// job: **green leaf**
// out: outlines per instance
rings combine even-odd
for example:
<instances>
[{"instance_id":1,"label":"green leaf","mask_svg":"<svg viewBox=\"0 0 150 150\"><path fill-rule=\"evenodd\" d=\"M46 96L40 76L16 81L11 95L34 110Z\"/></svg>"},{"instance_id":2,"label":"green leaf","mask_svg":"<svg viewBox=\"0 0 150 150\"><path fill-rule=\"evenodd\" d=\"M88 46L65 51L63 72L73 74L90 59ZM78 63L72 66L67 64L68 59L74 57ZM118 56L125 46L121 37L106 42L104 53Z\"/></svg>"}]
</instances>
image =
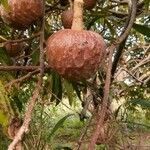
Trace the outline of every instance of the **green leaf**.
<instances>
[{"instance_id":1,"label":"green leaf","mask_svg":"<svg viewBox=\"0 0 150 150\"><path fill-rule=\"evenodd\" d=\"M128 121L124 121L122 122L129 124L127 125L131 125L131 127L135 128L135 126L137 126L141 127L142 126L148 128L146 129L150 129L150 126L146 124L134 122L132 121L130 121L126 120Z\"/></svg>"},{"instance_id":2,"label":"green leaf","mask_svg":"<svg viewBox=\"0 0 150 150\"><path fill-rule=\"evenodd\" d=\"M140 33L148 37L150 37L150 28L146 25L142 25L134 23L133 26L134 29Z\"/></svg>"},{"instance_id":3,"label":"green leaf","mask_svg":"<svg viewBox=\"0 0 150 150\"><path fill-rule=\"evenodd\" d=\"M21 112L23 109L23 101L18 97L20 90L19 90L15 88L13 89L12 98L11 104L14 108L16 112L17 111Z\"/></svg>"},{"instance_id":4,"label":"green leaf","mask_svg":"<svg viewBox=\"0 0 150 150\"><path fill-rule=\"evenodd\" d=\"M146 11L149 11L150 0L144 0L144 4L146 8Z\"/></svg>"},{"instance_id":5,"label":"green leaf","mask_svg":"<svg viewBox=\"0 0 150 150\"><path fill-rule=\"evenodd\" d=\"M55 72L53 72L52 75L52 92L53 94L51 99L53 102L56 98L56 105L58 105L59 104L61 99L62 99L62 85L61 78L59 74Z\"/></svg>"},{"instance_id":6,"label":"green leaf","mask_svg":"<svg viewBox=\"0 0 150 150\"><path fill-rule=\"evenodd\" d=\"M145 99L133 99L129 101L128 100L128 104L130 104L135 105L133 106L139 105L144 109L150 109L150 101Z\"/></svg>"},{"instance_id":7,"label":"green leaf","mask_svg":"<svg viewBox=\"0 0 150 150\"><path fill-rule=\"evenodd\" d=\"M0 107L0 125L2 125L2 127L6 127L8 125L9 121L9 116L5 115L5 114L2 109L4 109Z\"/></svg>"},{"instance_id":8,"label":"green leaf","mask_svg":"<svg viewBox=\"0 0 150 150\"><path fill-rule=\"evenodd\" d=\"M106 19L104 20L108 27L112 35L112 38L115 34L115 30L113 26L112 27L111 23Z\"/></svg>"},{"instance_id":9,"label":"green leaf","mask_svg":"<svg viewBox=\"0 0 150 150\"><path fill-rule=\"evenodd\" d=\"M37 50L34 52L33 53L31 56L33 65L38 65L39 62L40 52L41 51Z\"/></svg>"},{"instance_id":10,"label":"green leaf","mask_svg":"<svg viewBox=\"0 0 150 150\"><path fill-rule=\"evenodd\" d=\"M1 81L0 79L0 125L1 123L2 127L6 127L10 121L10 120L14 115L14 113L11 107L7 93L4 86Z\"/></svg>"},{"instance_id":11,"label":"green leaf","mask_svg":"<svg viewBox=\"0 0 150 150\"><path fill-rule=\"evenodd\" d=\"M1 0L1 3L6 10L9 10L10 8L8 2L8 0Z\"/></svg>"},{"instance_id":12,"label":"green leaf","mask_svg":"<svg viewBox=\"0 0 150 150\"><path fill-rule=\"evenodd\" d=\"M65 80L64 81L64 87L67 94L67 96L69 100L69 105L70 103L71 107L74 99L74 90L72 85L69 81Z\"/></svg>"},{"instance_id":13,"label":"green leaf","mask_svg":"<svg viewBox=\"0 0 150 150\"><path fill-rule=\"evenodd\" d=\"M5 49L0 47L0 63L6 65L11 65L12 64L12 60L10 58L7 54L5 50Z\"/></svg>"},{"instance_id":14,"label":"green leaf","mask_svg":"<svg viewBox=\"0 0 150 150\"><path fill-rule=\"evenodd\" d=\"M1 71L0 74L0 79L3 84L7 84L9 82L14 79L14 78L13 74L9 72Z\"/></svg>"},{"instance_id":15,"label":"green leaf","mask_svg":"<svg viewBox=\"0 0 150 150\"><path fill-rule=\"evenodd\" d=\"M117 118L120 110L122 106L121 104L115 111L114 113L114 117Z\"/></svg>"},{"instance_id":16,"label":"green leaf","mask_svg":"<svg viewBox=\"0 0 150 150\"><path fill-rule=\"evenodd\" d=\"M58 121L52 130L50 134L49 134L47 139L50 140L52 137L61 126L63 125L67 118L75 114L69 114L67 115Z\"/></svg>"},{"instance_id":17,"label":"green leaf","mask_svg":"<svg viewBox=\"0 0 150 150\"><path fill-rule=\"evenodd\" d=\"M82 100L81 95L81 94L80 90L75 82L72 82L72 85L79 99Z\"/></svg>"}]
</instances>

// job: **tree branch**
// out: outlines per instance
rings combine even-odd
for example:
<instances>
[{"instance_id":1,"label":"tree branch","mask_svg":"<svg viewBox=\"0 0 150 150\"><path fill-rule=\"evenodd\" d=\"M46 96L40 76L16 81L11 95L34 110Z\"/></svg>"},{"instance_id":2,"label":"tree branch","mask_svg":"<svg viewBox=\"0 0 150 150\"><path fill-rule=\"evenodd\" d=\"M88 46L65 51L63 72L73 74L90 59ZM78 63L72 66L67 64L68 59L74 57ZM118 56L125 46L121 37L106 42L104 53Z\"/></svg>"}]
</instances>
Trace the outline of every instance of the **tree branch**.
<instances>
[{"instance_id":1,"label":"tree branch","mask_svg":"<svg viewBox=\"0 0 150 150\"><path fill-rule=\"evenodd\" d=\"M113 79L115 72L117 68L118 63L122 54L124 47L125 47L126 39L121 43L120 44L114 57L114 59L111 72L112 76Z\"/></svg>"},{"instance_id":2,"label":"tree branch","mask_svg":"<svg viewBox=\"0 0 150 150\"><path fill-rule=\"evenodd\" d=\"M14 84L17 84L15 83L21 82L29 78L33 75L39 72L39 70L35 70L35 71L30 72L24 76L23 76L18 79L13 80L9 83L5 85L5 88L9 88L10 87Z\"/></svg>"},{"instance_id":3,"label":"tree branch","mask_svg":"<svg viewBox=\"0 0 150 150\"><path fill-rule=\"evenodd\" d=\"M40 69L40 66L0 66L0 71L19 71L30 72L35 70ZM44 70L50 70L50 67L48 66L44 66Z\"/></svg>"},{"instance_id":4,"label":"tree branch","mask_svg":"<svg viewBox=\"0 0 150 150\"><path fill-rule=\"evenodd\" d=\"M139 79L130 72L124 68L121 69L128 73L131 77L141 83L142 83L144 82L140 79Z\"/></svg>"},{"instance_id":5,"label":"tree branch","mask_svg":"<svg viewBox=\"0 0 150 150\"><path fill-rule=\"evenodd\" d=\"M43 49L44 41L44 35L45 19L45 0L43 0L44 9L43 10L43 14L42 25L40 33L40 73L39 80L37 84L37 86L34 91L32 96L29 101L25 115L23 123L21 127L18 132L14 138L13 142L9 145L8 150L14 150L17 144L17 143L21 141L24 134L25 133L28 131L30 122L31 122L32 113L34 109L36 102L36 101L39 97L40 93L42 90L43 77L44 71L44 47Z\"/></svg>"},{"instance_id":6,"label":"tree branch","mask_svg":"<svg viewBox=\"0 0 150 150\"><path fill-rule=\"evenodd\" d=\"M121 44L117 44L120 46L117 48L117 51L114 57L114 59L112 69L112 81L114 76L114 75L117 68L117 65L119 61L123 51L123 49L125 45L127 39L127 35L125 39L122 35L124 34L125 35L127 34L124 32L128 32L127 29L128 26L133 23L135 18L134 19L132 14L138 13L137 12L137 10L135 13L135 9L133 5L131 7L133 8L130 8L130 4L128 4L129 8L128 6L129 10L129 13L130 11L129 16L127 20L123 31L121 35L122 40L121 38L119 42ZM136 3L136 11L138 6ZM132 27L131 25L130 29Z\"/></svg>"},{"instance_id":7,"label":"tree branch","mask_svg":"<svg viewBox=\"0 0 150 150\"><path fill-rule=\"evenodd\" d=\"M108 48L109 52L109 59L107 71L104 90L104 95L102 103L102 104L101 108L99 105L99 108L97 118L98 121L97 122L95 131L94 131L89 144L88 149L89 150L94 150L95 144L97 140L101 130L102 126L104 122L105 117L107 109L108 99L110 90L111 78L112 62L112 58L114 51L115 48L118 47L118 46L121 42L125 40L129 33L133 25L134 21L136 17L137 4L137 0L132 0L132 8L131 15L129 15L130 19L129 23L125 30L123 32L120 37L119 36L113 44L112 42L112 45Z\"/></svg>"},{"instance_id":8,"label":"tree branch","mask_svg":"<svg viewBox=\"0 0 150 150\"><path fill-rule=\"evenodd\" d=\"M0 71L19 71L17 70L22 71L30 71L28 72L36 70L40 68L40 66L0 66Z\"/></svg>"},{"instance_id":9,"label":"tree branch","mask_svg":"<svg viewBox=\"0 0 150 150\"><path fill-rule=\"evenodd\" d=\"M101 110L99 105L98 115L97 113L97 118L98 120L96 124L96 128L92 136L91 140L89 144L88 150L94 150L95 144L97 140L102 126L104 121L105 116L107 109L107 105L108 101L107 101L109 96L109 92L111 80L111 74L112 62L112 58L114 50L116 46L112 44L109 48L109 61L108 68L107 72L105 85L104 90L104 95L102 104L102 108Z\"/></svg>"},{"instance_id":10,"label":"tree branch","mask_svg":"<svg viewBox=\"0 0 150 150\"><path fill-rule=\"evenodd\" d=\"M38 83L36 88L35 89L33 93L33 96L29 99L29 103L28 103L26 112L25 114L24 121L21 127L18 132L15 136L13 142L9 145L8 150L14 150L15 148L18 143L19 142L21 141L24 134L25 133L27 133L28 132L29 124L31 120L32 112L35 105L37 98L38 100L39 95L40 87L41 89L40 83Z\"/></svg>"},{"instance_id":11,"label":"tree branch","mask_svg":"<svg viewBox=\"0 0 150 150\"><path fill-rule=\"evenodd\" d=\"M144 59L133 68L132 68L131 72L135 71L135 70L141 66L146 64L150 62L150 55Z\"/></svg>"},{"instance_id":12,"label":"tree branch","mask_svg":"<svg viewBox=\"0 0 150 150\"><path fill-rule=\"evenodd\" d=\"M15 40L8 40L4 38L2 39L6 41L5 42L1 42L0 44L5 45L8 43L18 43L31 40L40 36L40 33L35 33L34 35L28 38L24 38Z\"/></svg>"}]
</instances>

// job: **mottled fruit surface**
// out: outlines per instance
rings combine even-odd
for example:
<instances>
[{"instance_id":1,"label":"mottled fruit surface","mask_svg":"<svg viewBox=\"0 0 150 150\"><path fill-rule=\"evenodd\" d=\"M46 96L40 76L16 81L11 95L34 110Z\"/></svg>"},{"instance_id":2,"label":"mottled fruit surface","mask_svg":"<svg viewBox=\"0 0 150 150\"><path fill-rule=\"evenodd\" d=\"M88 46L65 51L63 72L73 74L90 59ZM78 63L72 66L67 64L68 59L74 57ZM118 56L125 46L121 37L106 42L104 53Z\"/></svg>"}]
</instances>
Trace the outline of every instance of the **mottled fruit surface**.
<instances>
[{"instance_id":1,"label":"mottled fruit surface","mask_svg":"<svg viewBox=\"0 0 150 150\"><path fill-rule=\"evenodd\" d=\"M62 24L64 27L64 28L69 29L71 28L73 20L73 10L71 9L69 10L67 10L63 12L61 16Z\"/></svg>"},{"instance_id":2,"label":"mottled fruit surface","mask_svg":"<svg viewBox=\"0 0 150 150\"><path fill-rule=\"evenodd\" d=\"M17 29L24 29L28 27L35 21L40 18L42 17L43 13L43 1L41 0L8 0L8 7L6 8L1 5L1 10L0 8L1 13L0 13L2 18L4 21L5 22L9 24L13 27Z\"/></svg>"},{"instance_id":3,"label":"mottled fruit surface","mask_svg":"<svg viewBox=\"0 0 150 150\"><path fill-rule=\"evenodd\" d=\"M100 66L101 63L104 58L106 50L106 45L102 37L98 34L94 32L90 31L82 30L82 31L67 29L66 29L58 31L51 36L50 37L47 42L47 55L49 66L52 68L65 78L69 79L78 80L84 80L90 78L97 70Z\"/></svg>"},{"instance_id":4,"label":"mottled fruit surface","mask_svg":"<svg viewBox=\"0 0 150 150\"><path fill-rule=\"evenodd\" d=\"M5 46L5 48L7 52L10 57L16 57L16 56L20 55L21 51L22 52L24 45L24 43L7 43Z\"/></svg>"}]
</instances>

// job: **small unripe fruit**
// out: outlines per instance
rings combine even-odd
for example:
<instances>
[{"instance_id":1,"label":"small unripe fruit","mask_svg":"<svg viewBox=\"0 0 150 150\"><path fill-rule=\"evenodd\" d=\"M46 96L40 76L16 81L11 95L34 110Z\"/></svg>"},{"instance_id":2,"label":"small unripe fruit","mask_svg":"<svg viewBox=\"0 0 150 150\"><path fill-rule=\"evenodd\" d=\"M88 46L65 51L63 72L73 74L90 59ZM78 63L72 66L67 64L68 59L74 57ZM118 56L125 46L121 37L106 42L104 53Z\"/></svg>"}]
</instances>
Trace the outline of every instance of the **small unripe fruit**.
<instances>
[{"instance_id":1,"label":"small unripe fruit","mask_svg":"<svg viewBox=\"0 0 150 150\"><path fill-rule=\"evenodd\" d=\"M64 27L64 28L69 29L71 28L73 20L73 10L71 9L67 9L69 10L65 10L62 14L61 16L62 24Z\"/></svg>"},{"instance_id":2,"label":"small unripe fruit","mask_svg":"<svg viewBox=\"0 0 150 150\"><path fill-rule=\"evenodd\" d=\"M6 44L5 47L6 51L10 57L15 57L19 55L20 55L23 50L23 48L25 44L23 43L12 43L10 42Z\"/></svg>"},{"instance_id":3,"label":"small unripe fruit","mask_svg":"<svg viewBox=\"0 0 150 150\"><path fill-rule=\"evenodd\" d=\"M86 9L90 9L94 8L96 4L96 0L84 0L84 4Z\"/></svg>"},{"instance_id":4,"label":"small unripe fruit","mask_svg":"<svg viewBox=\"0 0 150 150\"><path fill-rule=\"evenodd\" d=\"M106 50L106 45L102 37L98 34L94 32L90 31L82 30L83 31L77 30L66 29L58 31L51 36L50 37L47 42L47 55L49 66L56 71L65 78L69 79L78 80L85 80L91 77L97 70L100 66L101 63L104 58Z\"/></svg>"},{"instance_id":5,"label":"small unripe fruit","mask_svg":"<svg viewBox=\"0 0 150 150\"><path fill-rule=\"evenodd\" d=\"M38 19L42 17L43 13L43 8L44 8L42 0L8 0L8 7L6 8L1 5L1 10L0 8L1 13L0 13L3 20L11 26L17 29L25 29L27 28Z\"/></svg>"},{"instance_id":6,"label":"small unripe fruit","mask_svg":"<svg viewBox=\"0 0 150 150\"><path fill-rule=\"evenodd\" d=\"M63 24L64 28L69 29L71 28L73 20L73 12L74 14L73 9L69 9L64 11L63 11L61 16L62 26ZM84 0L84 4L86 9L92 9L96 4L96 0Z\"/></svg>"}]
</instances>

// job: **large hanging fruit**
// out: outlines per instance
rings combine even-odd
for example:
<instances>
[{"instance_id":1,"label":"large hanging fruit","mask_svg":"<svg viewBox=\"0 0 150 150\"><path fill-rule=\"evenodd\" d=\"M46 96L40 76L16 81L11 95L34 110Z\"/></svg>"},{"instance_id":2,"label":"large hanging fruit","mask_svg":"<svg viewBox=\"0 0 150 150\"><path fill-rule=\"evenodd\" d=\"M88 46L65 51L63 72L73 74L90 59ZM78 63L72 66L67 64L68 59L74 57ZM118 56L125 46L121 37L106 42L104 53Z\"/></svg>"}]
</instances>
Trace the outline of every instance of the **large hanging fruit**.
<instances>
[{"instance_id":1,"label":"large hanging fruit","mask_svg":"<svg viewBox=\"0 0 150 150\"><path fill-rule=\"evenodd\" d=\"M17 29L23 29L27 28L38 19L42 17L43 13L43 1L41 0L8 0L8 5L9 6L5 7L1 5L0 12L2 19L7 23L13 27Z\"/></svg>"},{"instance_id":2,"label":"large hanging fruit","mask_svg":"<svg viewBox=\"0 0 150 150\"><path fill-rule=\"evenodd\" d=\"M74 15L72 29L67 29L61 30L55 33L51 36L50 37L47 42L47 55L49 66L58 72L59 74L68 79L79 80L84 80L89 78L96 72L100 65L105 55L106 47L106 45L102 37L98 34L94 32L90 31L83 30L83 18L82 14L83 4L83 0L75 0L74 5Z\"/></svg>"}]
</instances>

